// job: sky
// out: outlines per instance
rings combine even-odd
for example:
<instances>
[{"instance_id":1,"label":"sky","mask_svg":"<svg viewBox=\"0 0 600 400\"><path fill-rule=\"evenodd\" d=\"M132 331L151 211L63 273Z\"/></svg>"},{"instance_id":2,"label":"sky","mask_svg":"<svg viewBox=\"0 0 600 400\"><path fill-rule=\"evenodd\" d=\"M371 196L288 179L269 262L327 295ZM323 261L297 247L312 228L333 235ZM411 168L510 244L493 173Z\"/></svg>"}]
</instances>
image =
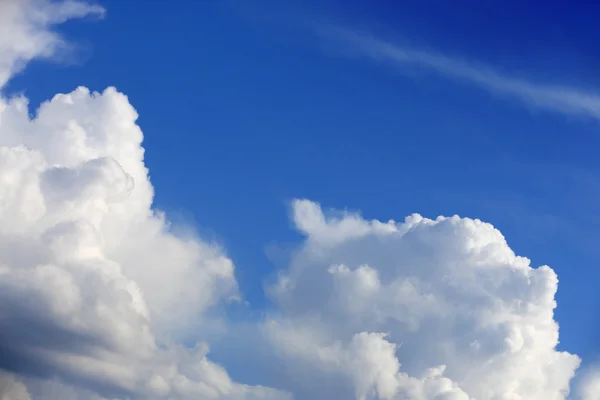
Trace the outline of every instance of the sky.
<instances>
[{"instance_id":1,"label":"sky","mask_svg":"<svg viewBox=\"0 0 600 400\"><path fill-rule=\"evenodd\" d=\"M0 4L0 328L0 400L61 399L229 399L600 400L598 263L600 170L595 151L600 145L599 27L600 6L579 2L458 2L402 0L397 2L289 0L155 1L96 1L8 0Z\"/></svg>"}]
</instances>

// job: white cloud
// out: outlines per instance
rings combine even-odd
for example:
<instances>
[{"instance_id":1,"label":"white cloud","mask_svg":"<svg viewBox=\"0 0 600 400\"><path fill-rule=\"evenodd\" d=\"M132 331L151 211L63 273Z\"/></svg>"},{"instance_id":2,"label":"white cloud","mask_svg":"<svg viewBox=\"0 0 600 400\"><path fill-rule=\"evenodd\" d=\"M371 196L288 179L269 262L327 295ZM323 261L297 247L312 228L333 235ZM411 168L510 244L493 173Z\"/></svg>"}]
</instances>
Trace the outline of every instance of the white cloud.
<instances>
[{"instance_id":1,"label":"white cloud","mask_svg":"<svg viewBox=\"0 0 600 400\"><path fill-rule=\"evenodd\" d=\"M191 235L175 235L165 216L152 208L153 190L144 161L143 135L136 123L137 115L126 96L111 87L99 94L82 87L43 103L32 120L25 97L0 98L0 369L0 399L103 400L121 398L144 399L290 399L288 392L234 382L223 367L208 360L209 345L201 340L194 349L178 344L180 332L192 330L201 338L209 323L208 310L238 294L233 264L221 248ZM481 221L455 217L430 220L414 214L401 223L369 221L351 212L324 213L317 203L299 199L293 203L293 220L306 239L293 255L290 266L267 291L275 306L266 321L228 333L239 340L232 344L236 364L263 374L261 383L288 390L298 399L525 400L558 400L567 397L570 381L580 361L576 355L557 351L558 327L553 317L558 279L548 266L531 268L529 260L514 255L499 231ZM0 87L30 59L49 56L64 42L50 29L68 18L101 13L100 8L74 2L29 1L0 1ZM580 390L593 400L597 381L591 374Z\"/></svg>"},{"instance_id":2,"label":"white cloud","mask_svg":"<svg viewBox=\"0 0 600 400\"><path fill-rule=\"evenodd\" d=\"M181 349L160 350L156 335L163 335L184 323L198 321L206 307L237 292L232 263L218 248L194 238L178 237L170 233L163 216L151 211L152 189L143 162L142 135L135 123L136 114L124 96L111 88L100 94L80 88L70 94L60 95L42 105L35 120L30 120L23 99L3 101L0 130L0 234L3 250L0 254L0 300L5 310L0 318L5 336L0 348L14 359L25 360L43 370L54 371L75 382L90 382L102 389L144 394L178 392L232 393L243 389L230 381L225 372L205 360L206 346L189 355ZM181 368L197 369L194 373L184 373ZM37 327L22 333L23 326Z\"/></svg>"},{"instance_id":3,"label":"white cloud","mask_svg":"<svg viewBox=\"0 0 600 400\"><path fill-rule=\"evenodd\" d=\"M70 19L93 15L94 16L103 16L105 10L99 6L76 1L57 2L46 0L2 0L0 4L0 89L4 86L11 76L18 72L32 59L42 57L46 58L53 57L58 51L67 49L69 45L51 30L52 26Z\"/></svg>"},{"instance_id":4,"label":"white cloud","mask_svg":"<svg viewBox=\"0 0 600 400\"><path fill-rule=\"evenodd\" d=\"M386 339L386 334L362 332L355 334L345 344L338 340L328 344L321 343L319 336L306 325L282 324L271 320L266 329L266 334L276 347L280 349L280 354L296 363L305 363L303 367L311 369L318 374L326 374L328 380L346 380L341 391L324 395L325 389L315 384L315 379L309 378L303 383L311 398L319 399L332 398L348 398L350 394L346 389L353 389L356 399L363 400L375 398L424 400L443 398L459 400L469 400L468 395L455 383L443 376L446 367L442 365L426 370L419 378L412 377L400 371L400 364L396 356L398 345ZM303 375L294 370L294 374Z\"/></svg>"},{"instance_id":5,"label":"white cloud","mask_svg":"<svg viewBox=\"0 0 600 400\"><path fill-rule=\"evenodd\" d=\"M100 93L91 93L87 88L79 88L71 93L57 95L40 107L35 118L30 119L26 98L0 99L0 329L0 368L16 372L29 379L56 378L67 385L86 389L69 389L75 393L86 390L108 397L192 399L251 399L286 398L285 394L267 388L246 386L232 381L225 370L207 359L208 345L201 342L193 349L184 348L171 340L181 329L192 326L201 334L205 311L219 302L237 294L233 263L219 247L192 236L184 237L172 233L164 216L151 208L153 191L143 159L142 132L136 124L137 115L126 96L111 87ZM101 9L76 2L10 1L1 3L0 72L3 84L24 62L36 57L47 57L62 40L50 31L52 24ZM54 398L64 398L64 391L60 391Z\"/></svg>"},{"instance_id":6,"label":"white cloud","mask_svg":"<svg viewBox=\"0 0 600 400\"><path fill-rule=\"evenodd\" d=\"M410 65L434 71L443 75L476 85L492 92L512 96L529 105L569 115L576 115L600 119L600 95L566 86L537 84L522 79L506 76L487 66L477 65L437 53L404 47L368 34L353 32L346 29L329 27L322 30L328 38L334 38L348 47L352 54L366 57L376 61L400 67Z\"/></svg>"},{"instance_id":7,"label":"white cloud","mask_svg":"<svg viewBox=\"0 0 600 400\"><path fill-rule=\"evenodd\" d=\"M529 260L515 255L500 232L490 225L477 220L455 217L432 220L415 215L408 217L403 223L366 221L357 214L346 212L335 218L328 218L318 204L298 199L293 205L295 225L307 236L304 245L295 253L289 268L269 290L280 310L265 327L266 334L285 362L304 370L302 374L312 375L329 374L332 380L347 380L353 384L357 399L365 399L375 395L382 399L506 399L539 400L564 399L569 391L569 383L580 362L577 356L556 350L558 339L558 326L553 317L558 280L553 270L546 266L531 268ZM320 388L314 386L312 398L320 398Z\"/></svg>"}]
</instances>

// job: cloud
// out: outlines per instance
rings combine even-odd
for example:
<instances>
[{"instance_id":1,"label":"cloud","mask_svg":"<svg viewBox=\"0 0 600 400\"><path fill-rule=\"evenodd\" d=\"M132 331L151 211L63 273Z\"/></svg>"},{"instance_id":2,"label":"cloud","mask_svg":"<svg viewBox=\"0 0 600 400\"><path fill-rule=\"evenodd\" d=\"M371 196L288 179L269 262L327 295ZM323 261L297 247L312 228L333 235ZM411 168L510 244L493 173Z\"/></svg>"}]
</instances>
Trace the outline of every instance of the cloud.
<instances>
[{"instance_id":1,"label":"cloud","mask_svg":"<svg viewBox=\"0 0 600 400\"><path fill-rule=\"evenodd\" d=\"M528 259L515 255L500 232L487 222L454 216L431 220L415 214L401 222L368 220L353 212L324 211L316 201L297 200L292 203L292 220L304 239L292 254L290 264L266 290L273 303L264 320L250 322L241 329L218 314L219 306L239 295L234 266L223 249L192 234L177 234L164 214L152 207L154 191L144 162L143 135L136 123L137 113L125 95L112 88L97 93L81 87L43 103L32 119L26 97L0 98L0 372L0 400L210 399L235 400L339 399L484 400L564 400L580 360L578 356L556 349L559 329L553 315L558 278L549 266L532 267ZM102 11L85 3L33 1L1 2L0 18L6 18L0 41L0 86L34 57L48 57L64 42L52 29L57 22ZM209 330L214 322L222 322L230 365L255 374L256 386L235 381L223 366L210 360ZM580 389L592 400L597 380L590 374ZM181 338L191 331L198 340L194 347L182 344Z\"/></svg>"},{"instance_id":2,"label":"cloud","mask_svg":"<svg viewBox=\"0 0 600 400\"><path fill-rule=\"evenodd\" d=\"M143 135L136 123L137 115L126 96L111 87L100 93L81 87L68 94L59 94L41 105L34 118L30 118L27 101L24 97L0 99L0 318L0 368L31 380L54 379L76 393L92 393L105 398L238 399L258 399L287 398L285 394L263 387L253 387L234 382L223 368L208 359L209 346L201 341L193 348L183 347L174 340L182 329L193 327L201 337L206 311L237 293L233 263L219 247L191 235L183 236L173 233L165 216L152 208L153 189L144 162ZM48 57L62 39L50 31L52 24L101 10L97 7L74 2L4 1L0 13L7 24L0 24L5 31L0 46L2 83L26 61L38 57ZM26 398L22 384L3 377L3 397ZM65 391L54 386L55 398L63 399Z\"/></svg>"},{"instance_id":3,"label":"cloud","mask_svg":"<svg viewBox=\"0 0 600 400\"><path fill-rule=\"evenodd\" d=\"M522 79L506 76L487 66L477 65L461 60L433 52L428 52L397 45L391 42L366 34L354 32L343 28L328 27L321 30L328 39L333 39L344 45L351 52L348 54L363 56L375 61L399 67L411 65L424 69L428 69L449 77L473 84L491 92L511 96L529 105L565 114L600 119L600 95L593 92L588 92L566 86L537 84Z\"/></svg>"},{"instance_id":4,"label":"cloud","mask_svg":"<svg viewBox=\"0 0 600 400\"><path fill-rule=\"evenodd\" d=\"M2 366L11 370L22 369L24 373L43 375L52 372L69 381L89 384L106 393L139 393L150 397L158 393L186 393L227 394L246 390L230 381L226 373L206 360L207 347L203 344L190 353L178 347L163 349L158 339L185 324L200 320L203 312L215 303L237 293L233 264L219 248L192 237L179 237L170 232L164 216L150 209L153 193L143 161L142 136L135 122L137 115L124 96L111 87L102 93L91 93L84 87L69 94L59 95L39 108L36 119L30 120L24 99L19 98L3 102L0 129L0 222L0 246L0 304L3 308L0 324L3 328ZM190 376L179 368L197 370Z\"/></svg>"},{"instance_id":5,"label":"cloud","mask_svg":"<svg viewBox=\"0 0 600 400\"><path fill-rule=\"evenodd\" d=\"M596 368L589 370L582 374L582 376L577 388L578 395L581 400L600 400L600 369Z\"/></svg>"},{"instance_id":6,"label":"cloud","mask_svg":"<svg viewBox=\"0 0 600 400\"><path fill-rule=\"evenodd\" d=\"M0 370L0 400L31 400L30 394L26 386L12 374L7 373Z\"/></svg>"},{"instance_id":7,"label":"cloud","mask_svg":"<svg viewBox=\"0 0 600 400\"><path fill-rule=\"evenodd\" d=\"M328 381L347 382L339 387L352 387L357 399L379 398L384 399L524 399L532 400L563 399L569 394L569 383L580 363L578 356L556 350L558 342L558 325L553 317L558 280L553 270L546 266L532 267L529 260L514 254L499 231L487 223L457 216L432 220L414 214L401 222L368 221L353 212L324 213L318 203L298 199L292 206L295 225L306 237L304 244L295 252L289 267L268 290L279 310L264 327L265 334L283 360L296 374L309 376L311 398L322 399L322 388L313 384L324 374ZM349 398L348 392L337 392L334 398Z\"/></svg>"},{"instance_id":8,"label":"cloud","mask_svg":"<svg viewBox=\"0 0 600 400\"><path fill-rule=\"evenodd\" d=\"M99 6L76 1L57 2L46 0L3 0L0 4L0 89L4 86L11 77L25 66L27 62L35 58L47 58L55 56L58 50L64 50L70 46L58 35L52 31L52 27L57 24L73 18L78 18L88 16L104 16L104 9Z\"/></svg>"}]
</instances>

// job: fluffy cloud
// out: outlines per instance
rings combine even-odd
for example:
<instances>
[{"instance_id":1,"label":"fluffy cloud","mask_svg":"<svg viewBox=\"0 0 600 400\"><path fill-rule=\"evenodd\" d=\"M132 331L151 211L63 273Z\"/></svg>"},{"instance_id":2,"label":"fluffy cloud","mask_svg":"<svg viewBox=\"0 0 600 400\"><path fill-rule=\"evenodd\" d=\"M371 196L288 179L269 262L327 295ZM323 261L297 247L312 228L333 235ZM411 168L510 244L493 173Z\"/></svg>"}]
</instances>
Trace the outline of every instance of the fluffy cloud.
<instances>
[{"instance_id":1,"label":"fluffy cloud","mask_svg":"<svg viewBox=\"0 0 600 400\"><path fill-rule=\"evenodd\" d=\"M174 234L165 215L152 208L153 191L144 162L143 135L136 123L137 115L126 96L111 87L99 94L82 87L44 103L31 119L26 98L0 96L0 334L0 399L9 400L195 399L295 399L488 400L560 400L569 396L569 384L580 362L577 356L556 350L559 328L553 317L558 279L548 266L533 268L529 260L515 255L497 229L481 221L455 217L430 220L414 214L401 222L368 221L353 212L324 212L318 203L297 199L292 206L294 223L305 238L267 294L274 304L267 318L241 330L231 329L235 364L263 372L262 383L285 391L234 382L223 367L208 360L209 345L202 340L193 348L180 344L179 336L190 329L200 338L214 321L213 308L239 295L232 262L221 248L191 235ZM0 2L0 89L29 59L52 56L66 45L51 27L69 18L103 14L102 8L72 1L12 0ZM598 399L598 375L591 373L583 378L579 396L586 400Z\"/></svg>"},{"instance_id":2,"label":"fluffy cloud","mask_svg":"<svg viewBox=\"0 0 600 400\"><path fill-rule=\"evenodd\" d=\"M110 88L101 93L91 93L84 87L69 94L59 95L41 106L35 119L30 120L25 99L4 100L0 106L0 300L3 339L0 348L2 367L40 376L56 374L66 381L91 387L108 396L138 395L144 398L266 398L275 393L261 388L252 388L233 383L223 369L207 360L208 347L202 343L194 350L163 344L170 330L188 321L198 321L205 310L220 300L236 294L233 264L219 248L192 237L179 237L170 232L163 216L151 210L152 190L143 162L142 135L135 123L136 114L125 96Z\"/></svg>"},{"instance_id":3,"label":"fluffy cloud","mask_svg":"<svg viewBox=\"0 0 600 400\"><path fill-rule=\"evenodd\" d=\"M536 400L563 399L569 394L569 383L580 361L578 357L555 349L558 342L558 326L553 317L558 279L553 270L546 266L532 268L528 259L515 255L499 231L492 226L477 220L455 217L432 220L414 214L401 223L368 221L351 212L326 217L318 204L303 199L293 203L293 215L296 226L306 237L305 243L295 254L290 266L270 289L270 295L281 311L264 327L267 335L288 363L302 363L316 374L331 374L331 379L345 379L352 384L357 398L410 399L509 399Z\"/></svg>"},{"instance_id":4,"label":"fluffy cloud","mask_svg":"<svg viewBox=\"0 0 600 400\"><path fill-rule=\"evenodd\" d=\"M237 294L233 263L219 247L191 236L185 237L173 234L165 217L151 208L153 191L143 159L142 133L136 123L137 114L124 95L110 87L101 93L92 93L85 87L68 94L59 94L41 106L32 120L29 115L27 100L22 98L0 99L0 310L0 367L33 379L52 377L73 386L86 388L105 397L164 398L180 399L201 398L249 399L286 397L276 391L260 387L250 387L233 382L224 369L206 359L209 347L201 341L193 350L170 341L175 332L187 326L201 327L205 311L212 306ZM61 43L60 38L49 30L52 23L98 11L97 7L72 2L2 1L0 26L6 31L0 43L0 72L4 82L25 61L37 56L49 56L54 47ZM21 384L6 377L2 395L9 398L26 398Z\"/></svg>"}]
</instances>

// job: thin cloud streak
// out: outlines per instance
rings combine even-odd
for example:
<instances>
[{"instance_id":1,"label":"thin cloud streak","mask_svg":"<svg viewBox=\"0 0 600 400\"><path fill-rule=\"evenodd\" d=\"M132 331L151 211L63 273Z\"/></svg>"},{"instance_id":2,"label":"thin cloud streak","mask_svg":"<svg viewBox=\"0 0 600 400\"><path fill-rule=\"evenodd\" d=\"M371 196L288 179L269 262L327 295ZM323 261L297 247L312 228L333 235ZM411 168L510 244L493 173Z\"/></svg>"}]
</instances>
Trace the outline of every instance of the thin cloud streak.
<instances>
[{"instance_id":1,"label":"thin cloud streak","mask_svg":"<svg viewBox=\"0 0 600 400\"><path fill-rule=\"evenodd\" d=\"M476 66L470 63L433 52L428 52L406 48L370 35L353 32L346 29L329 27L321 31L326 38L336 40L349 45L352 52L375 61L385 63L391 63L396 66L415 65L421 68L432 70L448 77L458 79L475 85L494 93L498 93L513 96L527 104L568 115L575 115L589 117L600 121L600 94L582 91L572 87L536 84L520 79L505 76L488 67L482 66Z\"/></svg>"}]
</instances>

